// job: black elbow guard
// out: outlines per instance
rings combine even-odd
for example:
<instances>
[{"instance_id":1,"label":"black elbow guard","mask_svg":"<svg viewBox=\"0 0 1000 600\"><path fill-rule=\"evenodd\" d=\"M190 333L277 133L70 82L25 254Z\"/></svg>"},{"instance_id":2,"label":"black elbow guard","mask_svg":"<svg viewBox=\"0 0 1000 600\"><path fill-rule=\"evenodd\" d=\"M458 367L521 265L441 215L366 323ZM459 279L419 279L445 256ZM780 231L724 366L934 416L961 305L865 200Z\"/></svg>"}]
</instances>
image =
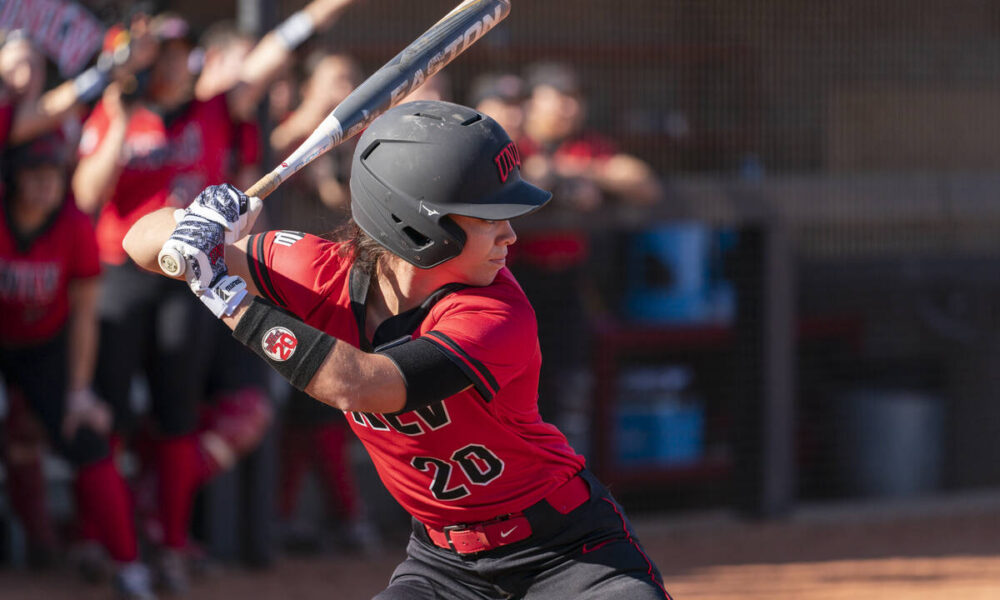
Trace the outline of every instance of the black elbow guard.
<instances>
[{"instance_id":1,"label":"black elbow guard","mask_svg":"<svg viewBox=\"0 0 1000 600\"><path fill-rule=\"evenodd\" d=\"M256 296L232 333L234 337L264 359L275 370L299 390L304 390L335 344L337 339L303 322L293 315Z\"/></svg>"}]
</instances>

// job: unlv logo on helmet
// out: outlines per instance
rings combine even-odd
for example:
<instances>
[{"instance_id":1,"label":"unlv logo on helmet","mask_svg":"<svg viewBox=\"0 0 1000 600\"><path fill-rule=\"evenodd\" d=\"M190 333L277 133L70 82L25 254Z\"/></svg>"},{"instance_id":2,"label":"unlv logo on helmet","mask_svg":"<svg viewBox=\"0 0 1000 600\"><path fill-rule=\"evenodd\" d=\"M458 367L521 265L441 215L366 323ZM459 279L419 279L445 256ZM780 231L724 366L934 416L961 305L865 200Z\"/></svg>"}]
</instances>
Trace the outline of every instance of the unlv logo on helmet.
<instances>
[{"instance_id":1,"label":"unlv logo on helmet","mask_svg":"<svg viewBox=\"0 0 1000 600\"><path fill-rule=\"evenodd\" d=\"M266 355L274 361L282 362L288 360L293 354L297 345L297 339L291 331L282 327L274 327L266 332L262 338L261 345Z\"/></svg>"},{"instance_id":2,"label":"unlv logo on helmet","mask_svg":"<svg viewBox=\"0 0 1000 600\"><path fill-rule=\"evenodd\" d=\"M515 144L511 142L501 150L494 159L496 165L500 176L501 182L505 183L513 169L521 165L521 158Z\"/></svg>"}]
</instances>

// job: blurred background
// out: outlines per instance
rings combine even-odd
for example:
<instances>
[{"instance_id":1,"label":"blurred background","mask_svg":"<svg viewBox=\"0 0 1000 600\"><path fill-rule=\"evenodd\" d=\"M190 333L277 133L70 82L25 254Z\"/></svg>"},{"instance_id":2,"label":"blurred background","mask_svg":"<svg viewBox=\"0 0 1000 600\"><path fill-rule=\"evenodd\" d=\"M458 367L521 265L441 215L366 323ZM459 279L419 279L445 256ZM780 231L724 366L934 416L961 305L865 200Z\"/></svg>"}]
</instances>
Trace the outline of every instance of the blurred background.
<instances>
[{"instance_id":1,"label":"blurred background","mask_svg":"<svg viewBox=\"0 0 1000 600\"><path fill-rule=\"evenodd\" d=\"M516 223L520 240L511 267L536 307L545 362L540 402L544 417L558 424L633 514L648 519L721 511L737 524L782 522L821 507L888 507L924 500L973 504L995 528L1000 512L1000 311L1000 4L989 0L845 0L834 2L717 0L515 1L511 16L436 77L438 97L479 107L504 122L521 149L524 175L555 192L552 208ZM322 473L307 475L301 495L275 518L289 390L272 380L268 393L277 415L260 445L200 492L191 531L214 561L267 566L294 547L329 553L330 495ZM363 79L454 6L454 0L361 0L295 50L295 59L258 107L262 170L269 170L291 147L278 133L307 96L316 52L349 56ZM327 183L347 177L331 165L267 199L269 227L329 231L345 218L343 199ZM150 11L174 10L198 35L221 21L258 36L306 4L290 0L164 1L149 3ZM344 442L371 536L395 547L407 520L374 477L363 452L350 440ZM59 520L72 516L66 468L52 455L46 460L52 510ZM27 561L24 528L2 507L4 564L21 569ZM126 18L132 3L105 0L35 3L80 6L104 29ZM81 65L60 65L57 43L47 53L46 90L91 64L99 42ZM10 28L6 20L26 2L0 1L0 28ZM988 556L992 542L977 541L974 550ZM296 200L297 196L319 194L323 203Z\"/></svg>"}]
</instances>

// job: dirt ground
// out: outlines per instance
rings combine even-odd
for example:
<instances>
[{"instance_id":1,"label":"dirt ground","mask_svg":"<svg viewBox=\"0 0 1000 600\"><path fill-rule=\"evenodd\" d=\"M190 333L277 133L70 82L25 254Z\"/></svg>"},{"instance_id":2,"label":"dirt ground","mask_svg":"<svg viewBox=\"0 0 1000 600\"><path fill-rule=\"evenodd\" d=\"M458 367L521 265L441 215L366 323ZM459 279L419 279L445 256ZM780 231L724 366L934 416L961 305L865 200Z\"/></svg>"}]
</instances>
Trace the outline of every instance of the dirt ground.
<instances>
[{"instance_id":1,"label":"dirt ground","mask_svg":"<svg viewBox=\"0 0 1000 600\"><path fill-rule=\"evenodd\" d=\"M664 573L668 590L677 599L722 600L865 600L872 599L917 600L931 599L994 600L1000 597L1000 491L901 502L870 504L829 504L801 507L792 517L775 521L749 521L724 512L638 516L634 520L642 541ZM402 541L392 541L383 558L367 559L327 556L305 560L281 558L269 569L253 571L229 566L198 582L188 597L192 600L231 598L313 600L366 600L381 589L402 554ZM108 589L81 584L71 573L56 572L43 575L0 569L0 599L98 600L110 597Z\"/></svg>"}]
</instances>

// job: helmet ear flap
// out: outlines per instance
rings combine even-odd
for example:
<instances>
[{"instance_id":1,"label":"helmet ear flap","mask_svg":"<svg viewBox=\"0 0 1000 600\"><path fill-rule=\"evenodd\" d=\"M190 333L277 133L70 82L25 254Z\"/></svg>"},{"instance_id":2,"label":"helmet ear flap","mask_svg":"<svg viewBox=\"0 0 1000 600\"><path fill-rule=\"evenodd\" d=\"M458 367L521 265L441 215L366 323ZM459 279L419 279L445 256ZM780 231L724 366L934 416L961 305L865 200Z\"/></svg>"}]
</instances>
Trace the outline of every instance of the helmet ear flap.
<instances>
[{"instance_id":1,"label":"helmet ear flap","mask_svg":"<svg viewBox=\"0 0 1000 600\"><path fill-rule=\"evenodd\" d=\"M445 215L439 220L439 224L450 237L454 239L458 246L459 251L463 248L466 240L466 236L465 232L449 215Z\"/></svg>"}]
</instances>

